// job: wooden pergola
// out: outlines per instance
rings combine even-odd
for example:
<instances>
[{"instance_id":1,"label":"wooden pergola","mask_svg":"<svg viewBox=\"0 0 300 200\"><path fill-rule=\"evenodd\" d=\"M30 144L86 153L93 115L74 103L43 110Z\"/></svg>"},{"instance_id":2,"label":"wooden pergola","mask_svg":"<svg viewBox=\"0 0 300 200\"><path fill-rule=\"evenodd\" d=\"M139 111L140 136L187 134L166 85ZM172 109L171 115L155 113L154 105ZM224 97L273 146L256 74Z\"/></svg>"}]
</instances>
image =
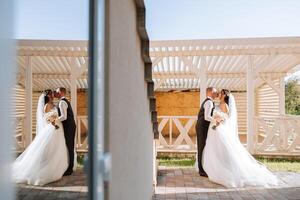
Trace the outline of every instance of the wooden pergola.
<instances>
[{"instance_id":1,"label":"wooden pergola","mask_svg":"<svg viewBox=\"0 0 300 200\"><path fill-rule=\"evenodd\" d=\"M284 80L286 76L296 71L300 70L300 37L282 37L280 38L262 38L240 39L219 39L197 40L157 41L152 41L150 45L150 54L153 65L153 78L156 91L184 90L191 89L200 89L200 101L205 100L205 91L208 86L213 86L219 89L225 88L234 91L242 91L246 92L247 122L247 146L253 154L255 146L255 117L256 110L255 106L256 100L255 95L262 87L266 85L274 91L273 96L278 96L279 100L279 111L278 115L285 116L285 85ZM180 136L180 141L184 139L189 143L192 144L187 134L188 131L182 128L183 132ZM300 143L299 136L295 143ZM174 143L176 146L181 142L176 141ZM165 126L161 125L160 131ZM162 140L165 146L167 142Z\"/></svg>"},{"instance_id":2,"label":"wooden pergola","mask_svg":"<svg viewBox=\"0 0 300 200\"><path fill-rule=\"evenodd\" d=\"M152 75L155 91L200 89L200 100L205 99L205 89L209 86L214 86L220 89L224 88L245 93L243 101L247 102L242 106L245 122L245 129L247 133L247 146L251 152L255 152L258 147L257 142L258 129L264 129L265 139L260 148L265 150L271 145L274 137L283 142L281 146L284 151L289 148L290 153L296 149L297 153L300 142L299 132L300 128L298 124L300 119L285 115L284 78L288 75L300 69L300 37L288 37L284 38L229 39L170 41L151 41L149 50L152 61ZM35 107L33 100L37 92L48 88L54 89L60 86L68 88L71 94L71 102L75 113L77 113L77 88L88 88L87 73L87 58L88 54L87 41L57 41L17 40L18 83L21 87L22 93L16 95L16 101L25 102L26 106L22 105L23 123L22 130L16 136L20 145L24 148L32 141L34 118L33 112ZM189 131L196 120L195 116L176 116L180 118L187 117L189 121L185 126L174 116L158 116L163 119L159 125L161 143L167 148L174 149L184 140L189 144L191 149L195 149L195 145L189 137ZM173 120L181 133L173 144L168 144L162 136L161 131L168 121ZM77 140L77 146L84 150L88 149L86 138L82 139L79 132ZM257 101L263 102L258 116L257 113ZM87 124L87 116L80 116L78 119ZM266 96L262 93L266 86L270 91ZM296 137L290 142L290 134L291 130ZM282 130L283 135L278 136L278 129ZM265 112L269 110L273 110L271 114ZM273 104L270 109L267 104ZM270 100L270 96L277 100ZM274 125L280 124L277 128ZM269 123L269 119L274 120ZM269 127L270 123L274 126Z\"/></svg>"},{"instance_id":3,"label":"wooden pergola","mask_svg":"<svg viewBox=\"0 0 300 200\"><path fill-rule=\"evenodd\" d=\"M88 88L87 75L88 50L87 41L57 41L47 40L49 41L41 40L19 40L17 43L17 61L18 69L17 84L24 88L25 96L24 102L25 100L24 126L22 129L22 141L22 146L26 147L31 143L32 139L33 128L32 124L36 124L33 120L33 114L36 106L33 102L34 94L47 89L54 89L58 87L66 87L70 92L71 103L74 111L75 116L77 116L77 89L82 88ZM16 95L16 101L22 101L22 95Z\"/></svg>"}]
</instances>

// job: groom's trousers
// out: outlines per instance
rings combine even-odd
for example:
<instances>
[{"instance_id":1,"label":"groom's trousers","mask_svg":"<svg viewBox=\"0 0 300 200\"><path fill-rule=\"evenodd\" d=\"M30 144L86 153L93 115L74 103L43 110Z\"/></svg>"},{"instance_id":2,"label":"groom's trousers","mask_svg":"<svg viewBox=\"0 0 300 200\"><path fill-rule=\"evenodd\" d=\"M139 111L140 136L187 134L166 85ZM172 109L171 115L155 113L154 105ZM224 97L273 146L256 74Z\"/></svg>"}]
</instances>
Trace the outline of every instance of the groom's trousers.
<instances>
[{"instance_id":1,"label":"groom's trousers","mask_svg":"<svg viewBox=\"0 0 300 200\"><path fill-rule=\"evenodd\" d=\"M203 170L202 159L203 151L206 143L207 135L208 130L209 126L203 124L198 122L196 125L197 140L198 154L198 164L199 172L201 173L205 173L204 168Z\"/></svg>"},{"instance_id":2,"label":"groom's trousers","mask_svg":"<svg viewBox=\"0 0 300 200\"><path fill-rule=\"evenodd\" d=\"M75 141L76 125L74 124L75 125L65 126L64 127L64 131L66 143L67 148L69 157L69 165L66 171L67 172L71 172L73 171L74 161L74 151Z\"/></svg>"}]
</instances>

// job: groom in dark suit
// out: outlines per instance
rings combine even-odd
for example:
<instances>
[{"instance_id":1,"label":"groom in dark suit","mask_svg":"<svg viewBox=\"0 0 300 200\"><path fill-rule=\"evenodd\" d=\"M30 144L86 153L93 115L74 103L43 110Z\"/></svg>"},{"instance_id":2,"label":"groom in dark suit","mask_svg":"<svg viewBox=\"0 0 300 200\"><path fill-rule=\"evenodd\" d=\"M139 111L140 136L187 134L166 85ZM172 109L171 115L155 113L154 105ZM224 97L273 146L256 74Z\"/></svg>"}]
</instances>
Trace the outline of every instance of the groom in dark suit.
<instances>
[{"instance_id":1,"label":"groom in dark suit","mask_svg":"<svg viewBox=\"0 0 300 200\"><path fill-rule=\"evenodd\" d=\"M207 177L207 175L203 168L202 163L202 158L203 150L205 146L207 137L207 133L209 128L210 123L213 119L212 117L215 106L213 100L218 97L218 92L216 88L210 87L206 89L206 98L201 105L198 115L198 119L196 125L197 142L198 152L198 165L200 177L201 176Z\"/></svg>"},{"instance_id":2,"label":"groom in dark suit","mask_svg":"<svg viewBox=\"0 0 300 200\"><path fill-rule=\"evenodd\" d=\"M68 150L69 158L69 165L65 173L64 172L64 176L68 176L72 174L73 173L74 159L74 144L76 129L76 125L74 117L74 115L70 102L66 99L65 94L66 96L66 89L62 87L59 87L56 91L56 95L58 99L59 97L58 110L59 118L57 119L61 121L63 125L64 133L66 144Z\"/></svg>"}]
</instances>

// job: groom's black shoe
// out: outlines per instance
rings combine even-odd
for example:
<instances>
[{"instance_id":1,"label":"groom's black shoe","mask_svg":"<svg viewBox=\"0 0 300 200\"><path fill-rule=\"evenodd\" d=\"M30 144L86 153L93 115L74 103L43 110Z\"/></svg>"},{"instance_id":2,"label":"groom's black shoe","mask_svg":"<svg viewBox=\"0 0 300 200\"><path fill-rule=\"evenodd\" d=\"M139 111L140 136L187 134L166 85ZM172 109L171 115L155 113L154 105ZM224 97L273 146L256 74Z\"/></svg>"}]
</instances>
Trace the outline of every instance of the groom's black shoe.
<instances>
[{"instance_id":1,"label":"groom's black shoe","mask_svg":"<svg viewBox=\"0 0 300 200\"><path fill-rule=\"evenodd\" d=\"M203 173L204 172L199 172L199 175L204 177L208 177L208 176L205 172Z\"/></svg>"},{"instance_id":2,"label":"groom's black shoe","mask_svg":"<svg viewBox=\"0 0 300 200\"><path fill-rule=\"evenodd\" d=\"M65 176L69 176L74 172L72 171L67 171L62 175Z\"/></svg>"}]
</instances>

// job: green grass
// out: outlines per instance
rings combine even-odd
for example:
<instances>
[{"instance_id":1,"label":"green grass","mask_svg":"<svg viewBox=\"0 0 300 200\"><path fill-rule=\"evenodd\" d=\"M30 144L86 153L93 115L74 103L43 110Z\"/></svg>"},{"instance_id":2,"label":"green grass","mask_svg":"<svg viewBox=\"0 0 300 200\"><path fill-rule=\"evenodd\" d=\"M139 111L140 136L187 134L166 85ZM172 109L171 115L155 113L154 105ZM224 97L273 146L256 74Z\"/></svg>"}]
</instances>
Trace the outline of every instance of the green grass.
<instances>
[{"instance_id":1,"label":"green grass","mask_svg":"<svg viewBox=\"0 0 300 200\"><path fill-rule=\"evenodd\" d=\"M300 161L293 161L282 159L272 159L258 158L258 161L262 163L268 167L270 169L274 171L283 171L296 172L300 172ZM160 167L161 166L172 167L193 167L195 163L195 159L191 158L160 158L158 159Z\"/></svg>"},{"instance_id":2,"label":"green grass","mask_svg":"<svg viewBox=\"0 0 300 200\"><path fill-rule=\"evenodd\" d=\"M175 167L190 167L194 166L195 162L195 159L187 158L160 158L159 160L159 164L160 166Z\"/></svg>"},{"instance_id":3,"label":"green grass","mask_svg":"<svg viewBox=\"0 0 300 200\"><path fill-rule=\"evenodd\" d=\"M77 161L78 167L81 167L82 168L84 164L84 155L77 155Z\"/></svg>"},{"instance_id":4,"label":"green grass","mask_svg":"<svg viewBox=\"0 0 300 200\"><path fill-rule=\"evenodd\" d=\"M258 162L259 161L265 165L269 168L274 171L283 171L296 172L300 172L300 161L294 161L282 159L272 159L258 158Z\"/></svg>"}]
</instances>

